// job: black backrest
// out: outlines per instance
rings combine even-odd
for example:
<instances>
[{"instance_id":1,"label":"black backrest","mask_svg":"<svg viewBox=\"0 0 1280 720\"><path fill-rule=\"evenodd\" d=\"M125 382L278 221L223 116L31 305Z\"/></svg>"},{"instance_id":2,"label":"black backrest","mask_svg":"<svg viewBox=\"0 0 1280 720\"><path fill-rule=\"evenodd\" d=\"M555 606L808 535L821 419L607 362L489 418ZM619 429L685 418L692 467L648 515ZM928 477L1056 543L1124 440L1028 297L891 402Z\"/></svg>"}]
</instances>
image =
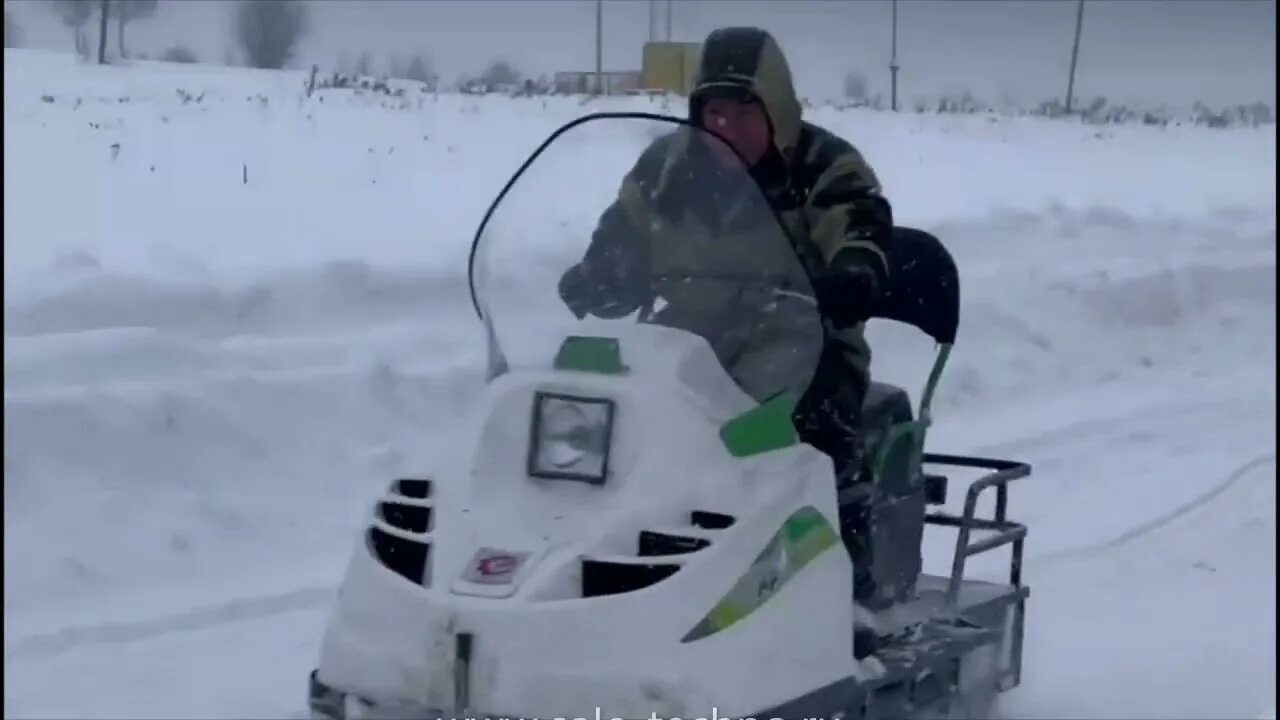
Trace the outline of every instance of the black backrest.
<instances>
[{"instance_id":1,"label":"black backrest","mask_svg":"<svg viewBox=\"0 0 1280 720\"><path fill-rule=\"evenodd\" d=\"M937 237L924 231L907 227L895 227L889 257L890 271L888 285L872 316L913 325L942 344L954 344L959 323L960 297L958 269L950 253Z\"/></svg>"}]
</instances>

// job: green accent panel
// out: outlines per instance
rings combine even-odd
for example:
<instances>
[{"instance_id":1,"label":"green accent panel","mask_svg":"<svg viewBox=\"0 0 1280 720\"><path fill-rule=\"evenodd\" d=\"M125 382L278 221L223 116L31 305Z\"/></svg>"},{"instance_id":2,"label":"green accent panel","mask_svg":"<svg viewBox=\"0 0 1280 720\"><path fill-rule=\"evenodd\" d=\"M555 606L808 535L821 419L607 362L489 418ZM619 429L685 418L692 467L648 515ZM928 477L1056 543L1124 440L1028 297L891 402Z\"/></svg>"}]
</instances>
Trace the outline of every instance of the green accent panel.
<instances>
[{"instance_id":1,"label":"green accent panel","mask_svg":"<svg viewBox=\"0 0 1280 720\"><path fill-rule=\"evenodd\" d=\"M783 392L730 420L721 427L720 436L724 445L734 457L746 457L792 446L799 441L793 424L792 415L798 400L793 393Z\"/></svg>"},{"instance_id":2,"label":"green accent panel","mask_svg":"<svg viewBox=\"0 0 1280 720\"><path fill-rule=\"evenodd\" d=\"M931 403L952 348L950 344L943 344L938 353L924 388L917 419L890 427L876 449L872 459L875 482L884 482L886 478L900 478L912 476L918 472L923 458L925 441L928 430L932 424Z\"/></svg>"},{"instance_id":3,"label":"green accent panel","mask_svg":"<svg viewBox=\"0 0 1280 720\"><path fill-rule=\"evenodd\" d=\"M826 550L839 544L839 536L828 520L814 506L806 506L797 510L785 520L747 570L714 607L681 639L684 643L704 638L731 626L748 616L775 595L806 566Z\"/></svg>"},{"instance_id":4,"label":"green accent panel","mask_svg":"<svg viewBox=\"0 0 1280 720\"><path fill-rule=\"evenodd\" d=\"M939 350L923 391L918 415L922 419L929 419L931 412L931 402L952 349L952 344L942 344Z\"/></svg>"},{"instance_id":5,"label":"green accent panel","mask_svg":"<svg viewBox=\"0 0 1280 720\"><path fill-rule=\"evenodd\" d=\"M585 336L569 336L563 342L553 363L554 369L615 375L626 373L628 369L622 362L619 343L616 338Z\"/></svg>"},{"instance_id":6,"label":"green accent panel","mask_svg":"<svg viewBox=\"0 0 1280 720\"><path fill-rule=\"evenodd\" d=\"M873 477L876 483L884 482L887 477L903 478L914 475L922 460L925 434L929 423L921 419L897 424L890 427L878 445L873 462Z\"/></svg>"}]
</instances>

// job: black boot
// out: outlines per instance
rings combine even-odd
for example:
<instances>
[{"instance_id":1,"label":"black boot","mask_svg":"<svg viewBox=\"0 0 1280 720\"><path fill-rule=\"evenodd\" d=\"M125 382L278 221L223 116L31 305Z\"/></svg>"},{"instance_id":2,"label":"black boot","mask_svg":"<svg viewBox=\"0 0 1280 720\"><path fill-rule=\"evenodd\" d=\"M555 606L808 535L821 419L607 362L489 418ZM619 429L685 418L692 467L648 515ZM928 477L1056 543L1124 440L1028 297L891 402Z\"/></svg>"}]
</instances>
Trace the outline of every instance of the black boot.
<instances>
[{"instance_id":1,"label":"black boot","mask_svg":"<svg viewBox=\"0 0 1280 720\"><path fill-rule=\"evenodd\" d=\"M853 642L854 658L857 660L861 660L873 655L877 652L879 643L878 635L873 628L862 626L854 626Z\"/></svg>"},{"instance_id":2,"label":"black boot","mask_svg":"<svg viewBox=\"0 0 1280 720\"><path fill-rule=\"evenodd\" d=\"M862 500L840 506L841 536L853 566L853 581L852 596L853 600L867 609L873 611L881 608L884 604L877 596L878 587L874 571L874 554L872 544L871 497ZM865 491L870 488L859 488Z\"/></svg>"},{"instance_id":3,"label":"black boot","mask_svg":"<svg viewBox=\"0 0 1280 720\"><path fill-rule=\"evenodd\" d=\"M864 513L851 507L847 513L855 520L842 522L842 536L853 565L853 576L852 601L854 605L854 657L860 660L875 653L878 648L879 633L877 628L869 624L866 615L872 612L872 608L876 586L871 564L872 558L870 553L868 528L864 525L860 527L856 518Z\"/></svg>"}]
</instances>

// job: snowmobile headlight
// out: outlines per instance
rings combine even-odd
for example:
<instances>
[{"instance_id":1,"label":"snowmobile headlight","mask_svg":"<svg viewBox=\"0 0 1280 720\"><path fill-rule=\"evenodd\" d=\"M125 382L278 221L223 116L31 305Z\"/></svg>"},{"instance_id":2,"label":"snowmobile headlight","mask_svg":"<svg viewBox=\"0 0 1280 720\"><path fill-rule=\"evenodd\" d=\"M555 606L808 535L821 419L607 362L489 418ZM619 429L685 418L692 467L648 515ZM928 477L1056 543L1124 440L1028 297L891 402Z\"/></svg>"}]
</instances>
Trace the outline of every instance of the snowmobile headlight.
<instances>
[{"instance_id":1,"label":"snowmobile headlight","mask_svg":"<svg viewBox=\"0 0 1280 720\"><path fill-rule=\"evenodd\" d=\"M606 480L615 406L611 399L580 397L553 393L537 392L535 396L527 471L530 476L541 478L575 480L602 485Z\"/></svg>"}]
</instances>

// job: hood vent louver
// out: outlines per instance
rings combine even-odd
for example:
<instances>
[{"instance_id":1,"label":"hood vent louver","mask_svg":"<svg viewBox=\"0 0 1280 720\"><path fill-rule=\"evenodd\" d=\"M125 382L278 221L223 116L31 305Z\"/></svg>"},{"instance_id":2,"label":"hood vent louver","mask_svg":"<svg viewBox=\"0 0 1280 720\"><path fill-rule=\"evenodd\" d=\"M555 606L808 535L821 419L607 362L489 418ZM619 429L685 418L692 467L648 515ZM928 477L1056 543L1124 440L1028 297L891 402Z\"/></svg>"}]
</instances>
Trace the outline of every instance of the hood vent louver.
<instances>
[{"instance_id":1,"label":"hood vent louver","mask_svg":"<svg viewBox=\"0 0 1280 720\"><path fill-rule=\"evenodd\" d=\"M425 479L403 478L397 480L393 485L393 491L398 494L406 497L418 499L426 499L431 497L433 488L431 480Z\"/></svg>"},{"instance_id":2,"label":"hood vent louver","mask_svg":"<svg viewBox=\"0 0 1280 720\"><path fill-rule=\"evenodd\" d=\"M736 518L730 515L715 512L699 510L693 510L690 515L690 523L696 527L707 530L720 530L729 528L736 522Z\"/></svg>"},{"instance_id":3,"label":"hood vent louver","mask_svg":"<svg viewBox=\"0 0 1280 720\"><path fill-rule=\"evenodd\" d=\"M434 503L431 499L433 489L431 480L418 478L402 478L394 481L388 489L387 496L378 501L367 539L370 551L382 565L417 585L429 586L432 549L430 533L434 530Z\"/></svg>"},{"instance_id":4,"label":"hood vent louver","mask_svg":"<svg viewBox=\"0 0 1280 720\"><path fill-rule=\"evenodd\" d=\"M712 543L704 538L652 530L644 530L639 533L637 554L642 557L676 555L695 552L708 546Z\"/></svg>"},{"instance_id":5,"label":"hood vent louver","mask_svg":"<svg viewBox=\"0 0 1280 720\"><path fill-rule=\"evenodd\" d=\"M640 564L585 558L582 561L582 596L587 598L631 592L647 587L662 581L674 574L681 566L667 563Z\"/></svg>"},{"instance_id":6,"label":"hood vent louver","mask_svg":"<svg viewBox=\"0 0 1280 720\"><path fill-rule=\"evenodd\" d=\"M379 502L378 508L379 518L393 527L415 534L426 534L432 529L432 507L423 505L410 505L388 500Z\"/></svg>"},{"instance_id":7,"label":"hood vent louver","mask_svg":"<svg viewBox=\"0 0 1280 720\"><path fill-rule=\"evenodd\" d=\"M664 581L682 568L686 559L679 557L702 551L712 545L712 540L707 536L735 525L736 520L733 516L709 511L695 510L690 513L689 525L682 528L648 529L640 531L637 538L636 556L622 556L606 558L582 558L581 563L582 597L588 598L636 591Z\"/></svg>"},{"instance_id":8,"label":"hood vent louver","mask_svg":"<svg viewBox=\"0 0 1280 720\"><path fill-rule=\"evenodd\" d=\"M411 540L389 533L376 526L368 530L368 542L372 551L381 564L417 585L426 585L431 548L428 543Z\"/></svg>"}]
</instances>

